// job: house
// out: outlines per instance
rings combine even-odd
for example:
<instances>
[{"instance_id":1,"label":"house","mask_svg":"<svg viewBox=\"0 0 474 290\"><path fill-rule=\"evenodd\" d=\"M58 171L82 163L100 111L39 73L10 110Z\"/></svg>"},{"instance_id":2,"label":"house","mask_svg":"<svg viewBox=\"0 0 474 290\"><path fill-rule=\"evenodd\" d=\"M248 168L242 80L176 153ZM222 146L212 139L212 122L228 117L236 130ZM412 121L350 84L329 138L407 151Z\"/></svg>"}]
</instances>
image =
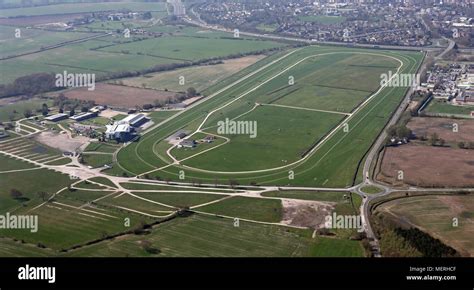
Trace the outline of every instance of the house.
<instances>
[{"instance_id":1,"label":"house","mask_svg":"<svg viewBox=\"0 0 474 290\"><path fill-rule=\"evenodd\" d=\"M130 125L126 124L121 124L115 123L112 125L106 125L107 130L106 130L105 134L107 139L112 140L117 140L123 142L130 140L132 136L133 129Z\"/></svg>"},{"instance_id":2,"label":"house","mask_svg":"<svg viewBox=\"0 0 474 290\"><path fill-rule=\"evenodd\" d=\"M178 145L178 148L192 148L196 147L196 143L195 140L185 140L181 141Z\"/></svg>"},{"instance_id":3,"label":"house","mask_svg":"<svg viewBox=\"0 0 474 290\"><path fill-rule=\"evenodd\" d=\"M58 114L52 115L44 118L44 120L50 121L52 122L56 122L67 119L68 117L68 115L64 113L60 113Z\"/></svg>"}]
</instances>

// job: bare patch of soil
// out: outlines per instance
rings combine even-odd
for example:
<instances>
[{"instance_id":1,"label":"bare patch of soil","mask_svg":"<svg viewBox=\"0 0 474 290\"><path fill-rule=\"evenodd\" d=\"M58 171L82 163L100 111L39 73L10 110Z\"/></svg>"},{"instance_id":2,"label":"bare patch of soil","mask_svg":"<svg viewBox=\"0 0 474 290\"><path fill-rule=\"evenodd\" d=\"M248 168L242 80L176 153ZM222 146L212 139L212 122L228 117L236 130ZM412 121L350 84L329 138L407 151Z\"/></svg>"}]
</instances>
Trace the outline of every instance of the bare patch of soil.
<instances>
[{"instance_id":1,"label":"bare patch of soil","mask_svg":"<svg viewBox=\"0 0 474 290\"><path fill-rule=\"evenodd\" d=\"M305 227L316 229L320 228L324 225L326 216L331 214L332 210L334 209L335 203L329 202L310 201L289 199L282 199L283 211L283 218L282 223L290 225Z\"/></svg>"},{"instance_id":2,"label":"bare patch of soil","mask_svg":"<svg viewBox=\"0 0 474 290\"><path fill-rule=\"evenodd\" d=\"M49 131L45 131L47 132L42 132L35 137L35 140L48 146L54 148L56 148L64 152L68 151L69 152L73 152L80 147L88 142L89 139L87 137L79 136L71 139L67 134L60 134Z\"/></svg>"},{"instance_id":3,"label":"bare patch of soil","mask_svg":"<svg viewBox=\"0 0 474 290\"><path fill-rule=\"evenodd\" d=\"M67 98L91 101L95 101L96 104L119 108L132 108L136 106L141 106L145 104L153 104L155 100L165 100L174 97L174 93L162 91L147 89L136 88L132 87L101 83L96 85L95 90L90 91L86 88L78 88L63 92Z\"/></svg>"}]
</instances>

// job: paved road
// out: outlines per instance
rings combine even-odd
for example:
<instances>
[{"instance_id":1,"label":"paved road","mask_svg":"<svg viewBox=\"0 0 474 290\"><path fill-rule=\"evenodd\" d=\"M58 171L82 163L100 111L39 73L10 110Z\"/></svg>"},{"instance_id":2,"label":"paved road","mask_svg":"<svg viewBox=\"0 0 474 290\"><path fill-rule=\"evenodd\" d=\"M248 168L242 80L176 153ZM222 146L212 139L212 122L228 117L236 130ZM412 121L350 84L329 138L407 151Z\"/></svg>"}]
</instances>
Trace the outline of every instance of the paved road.
<instances>
[{"instance_id":1,"label":"paved road","mask_svg":"<svg viewBox=\"0 0 474 290\"><path fill-rule=\"evenodd\" d=\"M376 182L371 174L371 167L377 159L379 150L383 145L388 135L385 129L397 123L410 101L410 97L419 83L416 83L409 89L401 103L392 117L384 129L378 137L372 148L368 154L364 163L363 172L364 179L362 183L356 187L356 192L364 198L361 207L361 211L363 218L363 222L367 236L371 241L371 245L375 256L380 256L380 247L376 236L370 223L370 202L375 199L395 192L404 191L420 192L427 191L425 192L441 191L445 192L460 190L455 188L447 189L443 188L439 189L421 188L413 187L408 190L398 190L381 183ZM374 185L378 187L382 190L380 193L368 195L361 191L361 188L369 185ZM449 39L447 39L449 43L448 47L439 54L435 59L440 59L454 47L455 42ZM426 67L426 63L423 63L417 72L425 71Z\"/></svg>"}]
</instances>

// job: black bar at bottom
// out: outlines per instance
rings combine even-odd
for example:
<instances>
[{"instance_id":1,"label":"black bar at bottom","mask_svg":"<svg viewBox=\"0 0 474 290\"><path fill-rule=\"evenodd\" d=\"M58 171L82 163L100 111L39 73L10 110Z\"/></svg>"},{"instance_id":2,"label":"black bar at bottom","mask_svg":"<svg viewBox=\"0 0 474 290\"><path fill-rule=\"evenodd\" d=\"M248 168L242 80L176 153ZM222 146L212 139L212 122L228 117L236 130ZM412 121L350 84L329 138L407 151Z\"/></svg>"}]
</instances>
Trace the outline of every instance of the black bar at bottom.
<instances>
[{"instance_id":1,"label":"black bar at bottom","mask_svg":"<svg viewBox=\"0 0 474 290\"><path fill-rule=\"evenodd\" d=\"M109 289L142 289L150 287L154 289L201 288L209 289L250 288L295 289L299 288L324 289L438 289L474 289L474 258L423 259L349 258L198 258L51 258L47 259L31 258L0 258L0 289ZM32 267L55 267L55 283L50 283L46 280L19 280L19 268L27 266Z\"/></svg>"}]
</instances>

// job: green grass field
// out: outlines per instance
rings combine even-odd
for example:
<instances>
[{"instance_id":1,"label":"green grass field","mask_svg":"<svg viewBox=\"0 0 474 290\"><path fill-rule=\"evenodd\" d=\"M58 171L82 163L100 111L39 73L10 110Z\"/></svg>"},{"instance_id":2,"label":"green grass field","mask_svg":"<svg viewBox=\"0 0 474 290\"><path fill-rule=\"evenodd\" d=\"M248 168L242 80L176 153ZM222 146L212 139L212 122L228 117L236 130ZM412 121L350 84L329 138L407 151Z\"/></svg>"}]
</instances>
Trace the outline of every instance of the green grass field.
<instances>
[{"instance_id":1,"label":"green grass field","mask_svg":"<svg viewBox=\"0 0 474 290\"><path fill-rule=\"evenodd\" d=\"M32 233L28 230L16 230L10 229L1 232L3 236L24 240L25 242L33 244L40 243L54 250L59 250L67 248L93 240L102 238L113 233L123 232L131 229L123 224L126 217L131 218L131 228L147 218L130 213L125 213L111 209L103 210L98 210L83 208L79 208L75 205L70 205L70 199L60 199L56 202L48 203L30 213L38 214L39 226L38 232ZM23 208L13 213L18 214L25 214L27 210Z\"/></svg>"},{"instance_id":2,"label":"green grass field","mask_svg":"<svg viewBox=\"0 0 474 290\"><path fill-rule=\"evenodd\" d=\"M117 80L112 82L121 82L126 85L131 86L140 87L144 84L148 87L163 90L167 89L171 91L180 92L186 91L187 87L193 87L199 92L219 82L235 73L244 67L258 60L259 57L251 56L234 60L228 60L222 64L203 66L184 68L167 72L163 72L145 75L140 77ZM180 78L184 77L184 84L180 84Z\"/></svg>"},{"instance_id":3,"label":"green grass field","mask_svg":"<svg viewBox=\"0 0 474 290\"><path fill-rule=\"evenodd\" d=\"M426 196L417 196L389 201L380 205L376 210L377 214L383 213L388 215L392 218L397 218L405 224L407 223L420 229L459 251L464 256L472 256L474 252L474 240L471 238L474 227L474 197L472 194L468 195L438 195L428 192ZM458 224L454 226L454 218L457 218Z\"/></svg>"},{"instance_id":4,"label":"green grass field","mask_svg":"<svg viewBox=\"0 0 474 290\"><path fill-rule=\"evenodd\" d=\"M70 73L95 73L99 78L115 72L130 71L139 71L160 65L181 63L221 56L226 56L239 53L259 51L263 49L282 47L286 44L270 41L258 40L254 38L242 38L237 40L230 38L231 34L218 32L201 33L197 28L185 26L180 33L157 38L144 36L141 40L134 36L128 39L117 33L79 43L70 44L28 55L0 61L0 84L10 83L19 77L30 74L43 72L52 73L61 73L65 70ZM25 40L11 39L11 27L3 26L0 29L0 40L2 34L6 39L6 49L1 51L6 55L13 53L24 52L36 47L41 48L42 44L53 44L68 40L76 39L91 34L75 32L45 32L32 30L25 34ZM164 3L98 3L103 6L126 5L142 6L143 11L148 6L160 5ZM168 26L158 25L146 28L149 31L158 30ZM105 32L102 30L96 30L83 27L82 32ZM20 8L25 9L51 9L44 6L32 8ZM24 46L30 41L33 45ZM8 9L9 13L17 9ZM89 4L84 4L86 8ZM56 7L61 5L52 5Z\"/></svg>"},{"instance_id":5,"label":"green grass field","mask_svg":"<svg viewBox=\"0 0 474 290\"><path fill-rule=\"evenodd\" d=\"M449 104L445 102L436 100L432 100L428 106L425 110L426 112L435 114L452 115L462 115L469 116L472 114L470 113L474 111L474 106L458 106Z\"/></svg>"},{"instance_id":6,"label":"green grass field","mask_svg":"<svg viewBox=\"0 0 474 290\"><path fill-rule=\"evenodd\" d=\"M270 222L277 223L281 221L282 217L282 205L280 200L266 199L243 197L237 196L212 204L202 207L196 208L197 211L239 218L255 220L265 222Z\"/></svg>"},{"instance_id":7,"label":"green grass field","mask_svg":"<svg viewBox=\"0 0 474 290\"><path fill-rule=\"evenodd\" d=\"M167 110L162 110L160 111L155 111L150 113L147 117L151 119L155 124L157 124L172 116L178 112L179 111Z\"/></svg>"},{"instance_id":8,"label":"green grass field","mask_svg":"<svg viewBox=\"0 0 474 290\"><path fill-rule=\"evenodd\" d=\"M0 51L0 58L22 54L39 50L43 47L52 45L83 38L95 35L88 33L73 33L57 31L48 31L37 29L20 29L19 37L15 37L17 28L9 26L4 26L0 25L0 41L2 44L2 48ZM6 10L0 10L1 12Z\"/></svg>"},{"instance_id":9,"label":"green grass field","mask_svg":"<svg viewBox=\"0 0 474 290\"><path fill-rule=\"evenodd\" d=\"M140 54L179 61L178 62L212 58L222 56L261 50L282 46L282 44L270 41L250 40L209 38L196 38L185 36L167 36L161 38L144 40L139 42L120 44L98 50L101 51L135 55ZM219 46L219 49L214 49Z\"/></svg>"},{"instance_id":10,"label":"green grass field","mask_svg":"<svg viewBox=\"0 0 474 290\"><path fill-rule=\"evenodd\" d=\"M8 211L22 206L22 203L31 204L38 202L38 196L36 195L38 191L43 191L52 194L72 183L68 175L60 174L59 173L44 169L37 170L6 173L0 173L0 213L4 213ZM10 194L11 189L18 189L23 195L23 201L16 200L11 197Z\"/></svg>"},{"instance_id":11,"label":"green grass field","mask_svg":"<svg viewBox=\"0 0 474 290\"><path fill-rule=\"evenodd\" d=\"M112 153L118 150L119 148L119 146L109 144L105 143L91 142L85 149L84 151L87 152L91 152L108 153Z\"/></svg>"},{"instance_id":12,"label":"green grass field","mask_svg":"<svg viewBox=\"0 0 474 290\"><path fill-rule=\"evenodd\" d=\"M107 154L109 153L103 154L88 154L84 153L82 156L85 165L95 168L103 167L105 165L113 163L112 158L112 154Z\"/></svg>"},{"instance_id":13,"label":"green grass field","mask_svg":"<svg viewBox=\"0 0 474 290\"><path fill-rule=\"evenodd\" d=\"M308 200L323 201L340 202L344 201L344 195L349 196L351 193L343 192L327 192L305 191L275 191L273 192L266 192L262 193L262 196L271 197L286 198L299 199Z\"/></svg>"},{"instance_id":14,"label":"green grass field","mask_svg":"<svg viewBox=\"0 0 474 290\"><path fill-rule=\"evenodd\" d=\"M150 254L141 247L140 242L145 238L138 236L128 236L124 239L119 239L106 243L99 244L68 253L67 256L122 256L171 257L290 257L308 256L313 253L318 253L318 245L310 237L311 231L287 229L276 226L270 226L244 222L240 222L240 227L234 227L232 220L196 215L185 218L179 218L155 227L150 234L146 236L146 240L150 241L153 247L159 250L159 254ZM352 246L348 241L341 243L342 250Z\"/></svg>"},{"instance_id":15,"label":"green grass field","mask_svg":"<svg viewBox=\"0 0 474 290\"><path fill-rule=\"evenodd\" d=\"M35 168L36 166L30 163L16 159L14 159L0 153L0 158L1 170L0 172L5 171L17 170L29 168Z\"/></svg>"},{"instance_id":16,"label":"green grass field","mask_svg":"<svg viewBox=\"0 0 474 290\"><path fill-rule=\"evenodd\" d=\"M11 120L16 120L24 118L24 113L26 110L30 110L34 113L41 108L42 104L45 103L49 106L53 105L52 104L52 100L36 98L25 100L20 100L4 106L0 106L0 122L7 122Z\"/></svg>"},{"instance_id":17,"label":"green grass field","mask_svg":"<svg viewBox=\"0 0 474 290\"><path fill-rule=\"evenodd\" d=\"M161 192L133 192L137 195L144 198L179 208L191 207L220 199L226 197L227 195L208 194L195 192L193 193L169 192L171 193Z\"/></svg>"},{"instance_id":18,"label":"green grass field","mask_svg":"<svg viewBox=\"0 0 474 290\"><path fill-rule=\"evenodd\" d=\"M23 16L46 15L58 14L77 13L93 12L117 10L128 9L134 11L165 11L166 9L164 3L158 2L153 3L151 2L108 2L104 3L78 3L60 4L43 6L8 9L0 10L0 17L14 17Z\"/></svg>"},{"instance_id":19,"label":"green grass field","mask_svg":"<svg viewBox=\"0 0 474 290\"><path fill-rule=\"evenodd\" d=\"M218 171L234 171L257 170L286 165L299 159L301 155L320 139L344 117L342 115L268 106L261 106L250 113L237 120L242 121L257 122L257 138L251 138L247 135L221 135L230 139L230 143L213 150L208 154L203 154L182 163L189 166ZM214 127L210 132L216 134L220 134ZM223 115L222 120L225 120Z\"/></svg>"},{"instance_id":20,"label":"green grass field","mask_svg":"<svg viewBox=\"0 0 474 290\"><path fill-rule=\"evenodd\" d=\"M133 212L137 211L146 215L157 216L162 216L170 213L176 209L172 207L169 207L154 203L138 198L132 196L127 194L122 195L117 195L113 196L103 199L98 202L99 205L109 206L119 208L123 211L129 212Z\"/></svg>"}]
</instances>

